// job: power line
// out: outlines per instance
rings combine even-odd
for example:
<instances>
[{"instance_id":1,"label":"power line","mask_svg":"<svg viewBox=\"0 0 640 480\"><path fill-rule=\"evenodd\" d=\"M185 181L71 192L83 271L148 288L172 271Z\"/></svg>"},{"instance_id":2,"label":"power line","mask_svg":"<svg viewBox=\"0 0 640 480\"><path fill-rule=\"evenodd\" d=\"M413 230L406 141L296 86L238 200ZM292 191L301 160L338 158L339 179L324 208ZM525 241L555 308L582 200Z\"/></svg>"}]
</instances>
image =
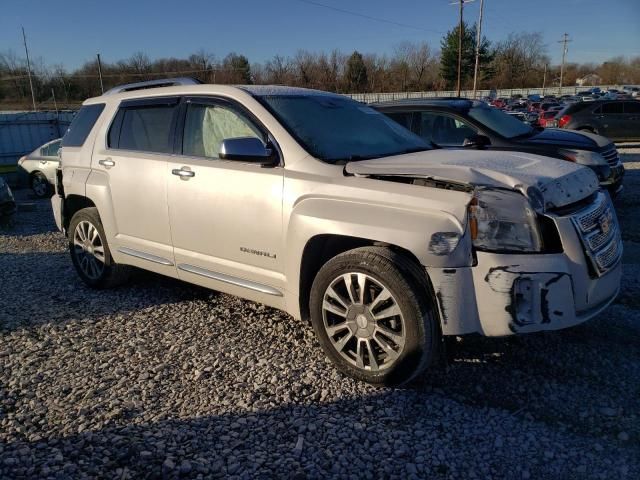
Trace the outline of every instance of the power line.
<instances>
[{"instance_id":1,"label":"power line","mask_svg":"<svg viewBox=\"0 0 640 480\"><path fill-rule=\"evenodd\" d=\"M432 29L425 28L414 25L407 24L386 19L375 17L368 15L336 7L311 0L295 0L295 1L328 9L338 12L359 17L378 22L390 24L406 28L443 34L444 32Z\"/></svg>"}]
</instances>

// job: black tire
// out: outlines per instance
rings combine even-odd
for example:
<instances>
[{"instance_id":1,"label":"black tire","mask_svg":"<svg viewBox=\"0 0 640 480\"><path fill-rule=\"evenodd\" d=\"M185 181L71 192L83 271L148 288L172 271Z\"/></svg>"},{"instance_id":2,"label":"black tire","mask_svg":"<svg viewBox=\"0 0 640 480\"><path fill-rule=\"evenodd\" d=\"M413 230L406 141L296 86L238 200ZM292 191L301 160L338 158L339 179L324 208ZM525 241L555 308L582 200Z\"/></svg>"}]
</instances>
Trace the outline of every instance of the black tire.
<instances>
[{"instance_id":1,"label":"black tire","mask_svg":"<svg viewBox=\"0 0 640 480\"><path fill-rule=\"evenodd\" d=\"M52 193L52 189L50 184L48 180L45 175L40 172L36 172L36 173L32 175L30 182L30 186L34 194L38 198L47 198L51 197Z\"/></svg>"},{"instance_id":2,"label":"black tire","mask_svg":"<svg viewBox=\"0 0 640 480\"><path fill-rule=\"evenodd\" d=\"M320 269L313 283L310 296L310 313L314 330L325 353L341 372L356 379L376 385L397 386L408 383L439 359L441 337L437 314L434 309L435 301L433 291L425 274L417 263L404 255L384 247L362 247L345 252L331 259ZM371 309L369 313L374 316L375 301L370 290L381 285L390 292L401 314L399 321L404 332L403 347L394 354L396 359L387 360L382 349L376 348L382 355L382 361L376 360L375 370L369 359L369 368L355 365L355 360L345 358L344 347L341 354L333 343L340 343L342 339L330 336L325 325L325 315L327 319L334 314L323 307L326 294L330 286L339 288L340 276L353 272L362 273L372 280L361 296L362 303L366 304L365 297L369 291ZM376 355L371 345L381 346L377 339L364 340L352 331L354 324L353 315L348 312L360 304L354 303L346 310L345 323L351 322L346 338L350 333L359 350L361 342L370 342L361 349L366 349L365 360ZM373 329L377 329L381 320L370 319ZM388 367L380 368L388 360ZM368 328L366 320L361 323ZM358 333L362 325L358 322Z\"/></svg>"},{"instance_id":3,"label":"black tire","mask_svg":"<svg viewBox=\"0 0 640 480\"><path fill-rule=\"evenodd\" d=\"M115 263L111 255L107 242L106 237L98 212L95 207L81 209L72 216L68 231L70 253L76 271L85 284L92 288L99 289L111 288L125 283L129 278L132 267ZM90 225L97 230L99 244L103 249L98 260L98 247L92 248L90 254L75 244L77 228L82 223L82 229ZM91 262L91 256L96 264L103 267L87 271L86 262Z\"/></svg>"}]
</instances>

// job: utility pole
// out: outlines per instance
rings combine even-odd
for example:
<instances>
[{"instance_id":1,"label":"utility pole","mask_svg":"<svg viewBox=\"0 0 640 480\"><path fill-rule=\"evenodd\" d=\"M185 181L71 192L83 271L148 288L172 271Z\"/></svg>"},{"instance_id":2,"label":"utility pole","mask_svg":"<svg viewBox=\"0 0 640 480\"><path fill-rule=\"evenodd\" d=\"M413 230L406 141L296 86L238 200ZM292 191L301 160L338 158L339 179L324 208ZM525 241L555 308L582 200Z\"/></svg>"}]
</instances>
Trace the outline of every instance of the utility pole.
<instances>
[{"instance_id":1,"label":"utility pole","mask_svg":"<svg viewBox=\"0 0 640 480\"><path fill-rule=\"evenodd\" d=\"M460 0L459 5L460 5L459 12L459 37L458 54L457 77L457 97L460 97L461 91L461 69L462 55L463 25L463 12L464 0Z\"/></svg>"},{"instance_id":2,"label":"utility pole","mask_svg":"<svg viewBox=\"0 0 640 480\"><path fill-rule=\"evenodd\" d=\"M54 104L54 109L55 107L56 114L58 114L58 109L56 100L55 93L53 88L51 88L51 92Z\"/></svg>"},{"instance_id":3,"label":"utility pole","mask_svg":"<svg viewBox=\"0 0 640 480\"><path fill-rule=\"evenodd\" d=\"M465 2L470 3L475 0L459 0L458 2L450 3L450 5L459 5L459 24L458 47L458 54L457 77L457 97L460 97L461 93L461 78L462 56L462 51L463 47L462 43L463 39L463 10Z\"/></svg>"},{"instance_id":4,"label":"utility pole","mask_svg":"<svg viewBox=\"0 0 640 480\"><path fill-rule=\"evenodd\" d=\"M562 92L563 80L565 60L567 51L567 43L571 42L568 37L568 33L564 33L563 35L563 39L557 42L563 44L563 51L561 67L559 93L561 96Z\"/></svg>"},{"instance_id":5,"label":"utility pole","mask_svg":"<svg viewBox=\"0 0 640 480\"><path fill-rule=\"evenodd\" d=\"M30 85L32 100L33 107L33 111L36 111L36 107L35 98L32 80L31 72L29 55L27 46L26 37L24 29L24 27L22 27L23 40L25 48L26 57L28 70L28 76Z\"/></svg>"},{"instance_id":6,"label":"utility pole","mask_svg":"<svg viewBox=\"0 0 640 480\"><path fill-rule=\"evenodd\" d=\"M101 60L100 55L101 54L97 53L97 63L99 76L101 91L102 95L104 92L103 81L101 67Z\"/></svg>"},{"instance_id":7,"label":"utility pole","mask_svg":"<svg viewBox=\"0 0 640 480\"><path fill-rule=\"evenodd\" d=\"M544 97L545 91L546 79L547 69L548 67L546 63L545 62L544 68L543 75L542 94L543 98Z\"/></svg>"},{"instance_id":8,"label":"utility pole","mask_svg":"<svg viewBox=\"0 0 640 480\"><path fill-rule=\"evenodd\" d=\"M483 8L484 0L480 0L480 6L479 19L477 29L476 49L475 60L474 74L473 89L473 98L476 99L476 93L478 72L479 66L479 60L481 41L481 35L483 15Z\"/></svg>"}]
</instances>

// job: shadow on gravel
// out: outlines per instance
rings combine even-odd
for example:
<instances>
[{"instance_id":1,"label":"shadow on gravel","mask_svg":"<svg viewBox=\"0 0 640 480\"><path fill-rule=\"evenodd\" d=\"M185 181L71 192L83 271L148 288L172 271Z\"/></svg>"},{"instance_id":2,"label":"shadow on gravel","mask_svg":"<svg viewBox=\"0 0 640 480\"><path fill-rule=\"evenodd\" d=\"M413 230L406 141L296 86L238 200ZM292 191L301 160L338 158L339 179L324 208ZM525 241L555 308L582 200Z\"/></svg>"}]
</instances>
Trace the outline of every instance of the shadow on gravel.
<instances>
[{"instance_id":1,"label":"shadow on gravel","mask_svg":"<svg viewBox=\"0 0 640 480\"><path fill-rule=\"evenodd\" d=\"M56 478L73 478L83 476L106 478L195 478L199 473L206 477L263 478L324 478L340 475L350 478L410 478L411 473L426 478L521 478L520 470L525 468L536 478L592 478L604 472L613 473L621 464L636 471L640 467L637 446L604 445L594 459L585 460L582 453L567 458L565 452L578 452L585 447L584 439L559 431L552 431L532 422L523 422L497 411L465 408L438 392L395 390L363 395L348 400L302 405L292 404L266 411L247 411L185 419L165 419L152 423L134 423L134 413L124 411L101 429L58 438L0 443L0 473L9 478L45 476L57 472ZM551 444L555 454L542 456L535 438L545 445ZM575 476L575 467L589 462L590 474ZM615 459L616 468L609 466L609 458ZM498 436L503 443L496 447Z\"/></svg>"},{"instance_id":2,"label":"shadow on gravel","mask_svg":"<svg viewBox=\"0 0 640 480\"><path fill-rule=\"evenodd\" d=\"M215 292L149 272L134 270L132 277L128 283L119 288L106 290L93 290L84 285L76 273L68 253L40 253L0 253L0 272L2 272L2 282L0 286L0 332L20 328L29 328L44 324L95 320L107 315L128 313L154 306L163 305L215 295Z\"/></svg>"}]
</instances>

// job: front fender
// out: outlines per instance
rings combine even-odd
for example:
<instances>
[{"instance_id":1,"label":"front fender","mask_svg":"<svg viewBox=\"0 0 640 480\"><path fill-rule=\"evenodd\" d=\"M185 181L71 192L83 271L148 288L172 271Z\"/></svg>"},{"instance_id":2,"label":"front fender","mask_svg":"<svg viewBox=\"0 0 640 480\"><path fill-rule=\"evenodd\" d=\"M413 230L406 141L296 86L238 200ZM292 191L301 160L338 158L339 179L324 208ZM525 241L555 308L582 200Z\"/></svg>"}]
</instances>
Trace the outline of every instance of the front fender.
<instances>
[{"instance_id":1,"label":"front fender","mask_svg":"<svg viewBox=\"0 0 640 480\"><path fill-rule=\"evenodd\" d=\"M405 209L384 205L328 198L305 198L296 205L292 211L286 235L287 255L287 262L285 266L287 282L292 299L298 298L300 281L300 264L305 247L310 240L319 235L336 235L352 237L398 246L412 253L424 266L457 268L472 265L471 241L464 224L452 214L441 210L417 210ZM287 302L292 308L296 301Z\"/></svg>"}]
</instances>

